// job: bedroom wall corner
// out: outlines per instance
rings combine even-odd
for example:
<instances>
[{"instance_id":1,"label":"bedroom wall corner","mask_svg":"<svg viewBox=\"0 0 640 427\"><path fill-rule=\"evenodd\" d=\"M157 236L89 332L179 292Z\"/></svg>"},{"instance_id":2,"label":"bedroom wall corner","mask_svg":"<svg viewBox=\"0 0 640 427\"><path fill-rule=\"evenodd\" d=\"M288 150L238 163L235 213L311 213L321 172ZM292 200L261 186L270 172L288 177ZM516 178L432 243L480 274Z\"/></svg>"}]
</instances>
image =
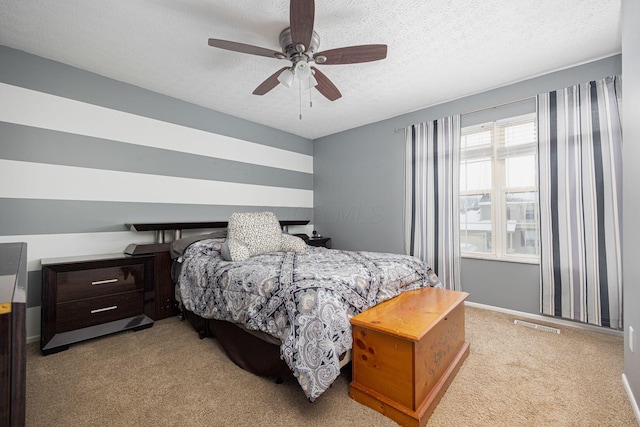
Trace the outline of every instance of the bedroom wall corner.
<instances>
[{"instance_id":1,"label":"bedroom wall corner","mask_svg":"<svg viewBox=\"0 0 640 427\"><path fill-rule=\"evenodd\" d=\"M637 190L637 184L640 180L640 171L634 164L640 160L640 125L637 114L640 110L640 39L638 35L637 24L640 20L640 2L636 0L622 0L622 67L623 81L622 85L623 97L623 156L625 163L623 170L623 215L624 229L622 245L623 262L623 288L624 300L623 304L625 336L624 371L624 381L635 412L638 423L640 426L640 413L637 409L640 405L640 344L640 267L637 260L640 253L640 223L637 219L637 214L640 210L640 194ZM630 326L635 330L634 351L630 349L629 332Z\"/></svg>"}]
</instances>

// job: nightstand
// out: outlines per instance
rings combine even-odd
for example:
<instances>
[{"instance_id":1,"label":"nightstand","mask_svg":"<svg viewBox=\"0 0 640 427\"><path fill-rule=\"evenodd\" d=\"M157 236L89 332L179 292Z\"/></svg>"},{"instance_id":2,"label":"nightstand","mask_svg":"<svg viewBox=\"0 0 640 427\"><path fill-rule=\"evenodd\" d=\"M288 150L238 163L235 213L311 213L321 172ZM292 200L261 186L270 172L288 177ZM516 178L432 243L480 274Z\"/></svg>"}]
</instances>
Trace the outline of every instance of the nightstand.
<instances>
[{"instance_id":1,"label":"nightstand","mask_svg":"<svg viewBox=\"0 0 640 427\"><path fill-rule=\"evenodd\" d=\"M69 344L129 329L138 330L153 326L151 316L154 309L154 279L155 259L154 255L130 256L123 254L110 254L94 256L42 259L41 349L44 355L68 349Z\"/></svg>"},{"instance_id":2,"label":"nightstand","mask_svg":"<svg viewBox=\"0 0 640 427\"><path fill-rule=\"evenodd\" d=\"M175 285L171 276L171 269L172 261L170 251L170 243L160 243L158 244L131 244L124 250L125 254L134 255L153 255L155 258L155 272L154 297L155 301L154 308L150 316L155 321L174 316L179 314L178 304L175 299Z\"/></svg>"},{"instance_id":3,"label":"nightstand","mask_svg":"<svg viewBox=\"0 0 640 427\"><path fill-rule=\"evenodd\" d=\"M312 237L305 241L308 245L313 246L320 247L331 248L331 238L329 237L324 237L316 238Z\"/></svg>"}]
</instances>

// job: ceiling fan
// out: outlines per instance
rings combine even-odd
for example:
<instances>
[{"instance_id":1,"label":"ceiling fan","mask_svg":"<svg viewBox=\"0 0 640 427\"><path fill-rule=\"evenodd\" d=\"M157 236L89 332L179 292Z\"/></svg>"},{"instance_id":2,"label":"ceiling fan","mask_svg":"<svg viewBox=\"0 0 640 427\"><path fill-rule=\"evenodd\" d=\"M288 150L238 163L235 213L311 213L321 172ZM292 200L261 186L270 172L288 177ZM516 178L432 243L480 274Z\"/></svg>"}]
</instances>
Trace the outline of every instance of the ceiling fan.
<instances>
[{"instance_id":1,"label":"ceiling fan","mask_svg":"<svg viewBox=\"0 0 640 427\"><path fill-rule=\"evenodd\" d=\"M296 78L302 87L306 88L315 87L324 96L333 102L343 96L333 82L311 63L326 65L349 64L377 61L386 58L388 46L381 44L360 45L339 48L317 52L320 42L319 36L314 30L314 21L315 7L314 0L290 0L290 27L286 28L280 33L279 40L282 51L280 52L265 48L231 41L210 38L207 43L213 47L277 59L290 61L291 65L283 67L270 76L252 92L256 95L264 95L280 84L291 87Z\"/></svg>"}]
</instances>

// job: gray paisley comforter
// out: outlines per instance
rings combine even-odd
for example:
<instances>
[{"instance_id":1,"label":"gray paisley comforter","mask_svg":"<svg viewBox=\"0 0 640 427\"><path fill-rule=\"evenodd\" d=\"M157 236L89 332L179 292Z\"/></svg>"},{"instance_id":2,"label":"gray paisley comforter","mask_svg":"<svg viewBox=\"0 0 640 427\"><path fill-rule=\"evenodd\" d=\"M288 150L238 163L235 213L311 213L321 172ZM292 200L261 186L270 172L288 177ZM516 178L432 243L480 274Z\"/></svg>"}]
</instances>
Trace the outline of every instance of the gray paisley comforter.
<instances>
[{"instance_id":1,"label":"gray paisley comforter","mask_svg":"<svg viewBox=\"0 0 640 427\"><path fill-rule=\"evenodd\" d=\"M244 262L228 262L221 257L220 250L224 239L210 239L197 242L188 247L183 256L179 285L182 302L186 309L204 318L210 318L239 323L249 329L263 331L279 339L281 343L281 356L291 369L308 398L313 401L327 389L340 373L339 356L352 347L352 338L349 318L402 292L426 286L441 287L440 281L430 267L417 258L395 254L333 250L310 246L308 254L300 254L279 252L255 256Z\"/></svg>"}]
</instances>

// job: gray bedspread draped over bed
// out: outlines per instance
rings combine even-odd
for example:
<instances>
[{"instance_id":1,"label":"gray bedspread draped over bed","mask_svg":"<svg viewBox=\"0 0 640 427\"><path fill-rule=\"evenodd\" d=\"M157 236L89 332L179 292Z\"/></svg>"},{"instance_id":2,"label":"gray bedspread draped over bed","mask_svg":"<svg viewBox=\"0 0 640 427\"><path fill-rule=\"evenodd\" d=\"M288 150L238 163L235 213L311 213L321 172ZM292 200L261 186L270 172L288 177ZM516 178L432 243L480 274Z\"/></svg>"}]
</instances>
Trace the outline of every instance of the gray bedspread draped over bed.
<instances>
[{"instance_id":1,"label":"gray bedspread draped over bed","mask_svg":"<svg viewBox=\"0 0 640 427\"><path fill-rule=\"evenodd\" d=\"M182 302L186 309L204 318L223 320L240 324L251 330L263 331L279 339L281 343L281 356L291 369L308 398L313 401L327 389L340 373L339 356L351 348L352 338L349 318L402 292L428 286L441 287L440 281L428 265L416 258L397 254L332 250L311 246L307 254L280 252L255 256L244 262L228 262L221 257L220 250L224 239L209 239L197 242L188 247L183 255L179 286Z\"/></svg>"}]
</instances>

